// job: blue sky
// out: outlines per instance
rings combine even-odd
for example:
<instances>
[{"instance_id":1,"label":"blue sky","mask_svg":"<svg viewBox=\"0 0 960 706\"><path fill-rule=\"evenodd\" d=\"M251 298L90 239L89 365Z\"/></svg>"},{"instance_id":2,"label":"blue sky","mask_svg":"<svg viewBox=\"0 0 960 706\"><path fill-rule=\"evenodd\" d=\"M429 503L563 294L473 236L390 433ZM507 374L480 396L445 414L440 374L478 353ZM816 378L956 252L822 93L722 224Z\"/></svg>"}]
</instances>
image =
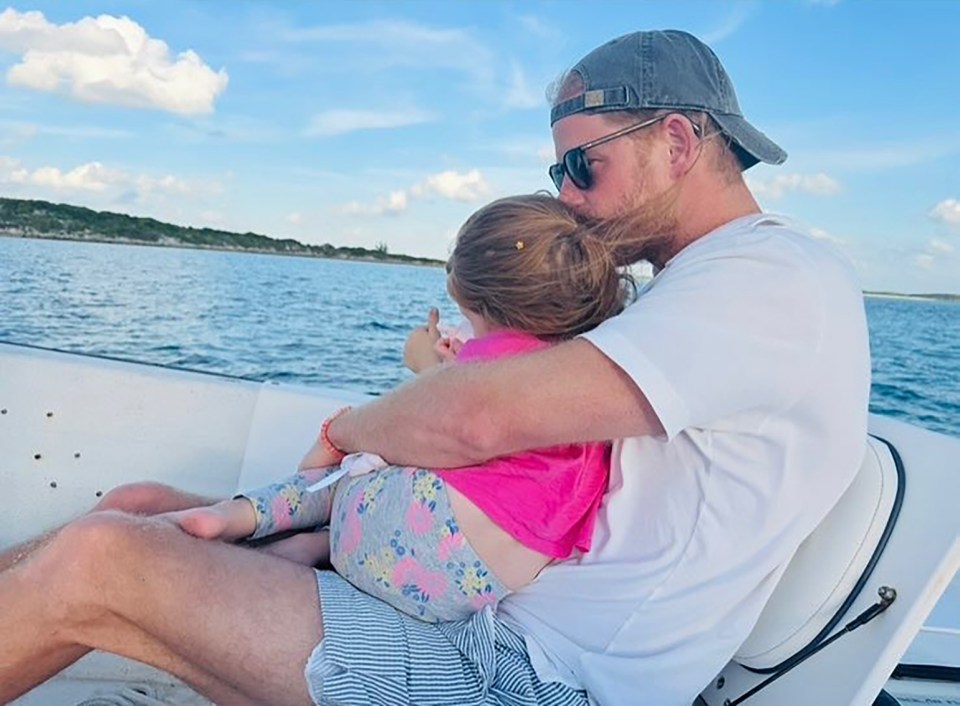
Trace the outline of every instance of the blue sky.
<instances>
[{"instance_id":1,"label":"blue sky","mask_svg":"<svg viewBox=\"0 0 960 706\"><path fill-rule=\"evenodd\" d=\"M777 2L428 2L296 2L76 0L9 5L0 18L0 195L36 198L154 217L160 220L341 245L387 245L391 251L443 258L460 223L481 204L498 196L550 187L545 170L553 158L544 92L549 83L595 45L636 28L681 28L708 40L730 71L746 116L791 153L785 166L751 168L747 178L765 209L793 216L850 255L867 289L960 293L960 2L789 0Z\"/></svg>"}]
</instances>

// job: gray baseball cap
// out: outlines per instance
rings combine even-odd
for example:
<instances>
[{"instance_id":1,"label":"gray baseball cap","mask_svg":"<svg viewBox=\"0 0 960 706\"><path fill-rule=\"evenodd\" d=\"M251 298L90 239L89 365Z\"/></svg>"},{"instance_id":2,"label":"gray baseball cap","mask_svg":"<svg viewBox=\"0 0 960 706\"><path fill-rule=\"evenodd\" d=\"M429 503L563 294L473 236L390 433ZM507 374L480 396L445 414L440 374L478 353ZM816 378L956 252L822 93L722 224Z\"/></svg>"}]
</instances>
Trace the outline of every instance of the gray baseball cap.
<instances>
[{"instance_id":1,"label":"gray baseball cap","mask_svg":"<svg viewBox=\"0 0 960 706\"><path fill-rule=\"evenodd\" d=\"M551 111L551 126L564 117L581 112L592 113L638 109L668 109L708 112L730 141L745 170L757 163L782 164L788 153L744 119L731 81L720 61L710 48L691 34L677 30L635 32L615 39L593 50L570 70L583 80L585 92L556 104Z\"/></svg>"}]
</instances>

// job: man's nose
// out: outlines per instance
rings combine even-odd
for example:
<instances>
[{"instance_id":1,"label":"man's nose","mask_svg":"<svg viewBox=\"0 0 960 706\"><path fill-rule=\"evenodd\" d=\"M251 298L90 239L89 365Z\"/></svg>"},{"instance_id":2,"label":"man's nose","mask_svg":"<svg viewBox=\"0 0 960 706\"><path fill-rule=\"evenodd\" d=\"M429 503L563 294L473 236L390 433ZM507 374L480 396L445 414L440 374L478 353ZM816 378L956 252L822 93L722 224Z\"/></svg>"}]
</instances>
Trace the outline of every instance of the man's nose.
<instances>
[{"instance_id":1,"label":"man's nose","mask_svg":"<svg viewBox=\"0 0 960 706\"><path fill-rule=\"evenodd\" d=\"M560 189L558 197L560 201L574 208L583 203L584 203L584 192L575 185L569 177L565 175Z\"/></svg>"}]
</instances>

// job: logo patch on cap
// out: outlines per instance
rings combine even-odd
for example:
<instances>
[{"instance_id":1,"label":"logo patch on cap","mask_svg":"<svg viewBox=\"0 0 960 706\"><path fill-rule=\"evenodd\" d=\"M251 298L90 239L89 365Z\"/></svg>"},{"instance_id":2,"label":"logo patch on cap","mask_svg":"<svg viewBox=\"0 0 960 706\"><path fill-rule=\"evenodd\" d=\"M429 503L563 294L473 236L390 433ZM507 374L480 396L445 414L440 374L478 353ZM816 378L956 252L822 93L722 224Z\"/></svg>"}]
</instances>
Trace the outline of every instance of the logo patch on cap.
<instances>
[{"instance_id":1,"label":"logo patch on cap","mask_svg":"<svg viewBox=\"0 0 960 706\"><path fill-rule=\"evenodd\" d=\"M605 91L601 90L591 90L585 92L583 95L583 103L584 109L589 109L603 106L605 102Z\"/></svg>"}]
</instances>

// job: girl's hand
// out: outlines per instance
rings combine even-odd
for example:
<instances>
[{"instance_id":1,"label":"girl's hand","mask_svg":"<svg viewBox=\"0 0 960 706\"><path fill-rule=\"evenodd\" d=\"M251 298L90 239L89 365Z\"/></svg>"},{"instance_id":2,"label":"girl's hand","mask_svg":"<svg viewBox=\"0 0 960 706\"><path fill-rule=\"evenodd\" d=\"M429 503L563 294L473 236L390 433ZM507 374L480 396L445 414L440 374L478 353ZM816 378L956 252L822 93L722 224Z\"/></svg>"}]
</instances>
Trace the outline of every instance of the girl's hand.
<instances>
[{"instance_id":1,"label":"girl's hand","mask_svg":"<svg viewBox=\"0 0 960 706\"><path fill-rule=\"evenodd\" d=\"M324 468L335 467L339 466L343 457L326 448L318 438L301 461L298 467L299 471Z\"/></svg>"},{"instance_id":2,"label":"girl's hand","mask_svg":"<svg viewBox=\"0 0 960 706\"><path fill-rule=\"evenodd\" d=\"M415 373L419 373L440 364L445 361L438 352L435 347L440 338L438 327L439 321L439 311L435 308L431 308L428 314L427 326L416 329L410 333L404 347L404 364Z\"/></svg>"},{"instance_id":3,"label":"girl's hand","mask_svg":"<svg viewBox=\"0 0 960 706\"><path fill-rule=\"evenodd\" d=\"M447 337L441 337L435 344L434 349L442 362L447 363L453 362L463 345L463 341L457 338Z\"/></svg>"}]
</instances>

